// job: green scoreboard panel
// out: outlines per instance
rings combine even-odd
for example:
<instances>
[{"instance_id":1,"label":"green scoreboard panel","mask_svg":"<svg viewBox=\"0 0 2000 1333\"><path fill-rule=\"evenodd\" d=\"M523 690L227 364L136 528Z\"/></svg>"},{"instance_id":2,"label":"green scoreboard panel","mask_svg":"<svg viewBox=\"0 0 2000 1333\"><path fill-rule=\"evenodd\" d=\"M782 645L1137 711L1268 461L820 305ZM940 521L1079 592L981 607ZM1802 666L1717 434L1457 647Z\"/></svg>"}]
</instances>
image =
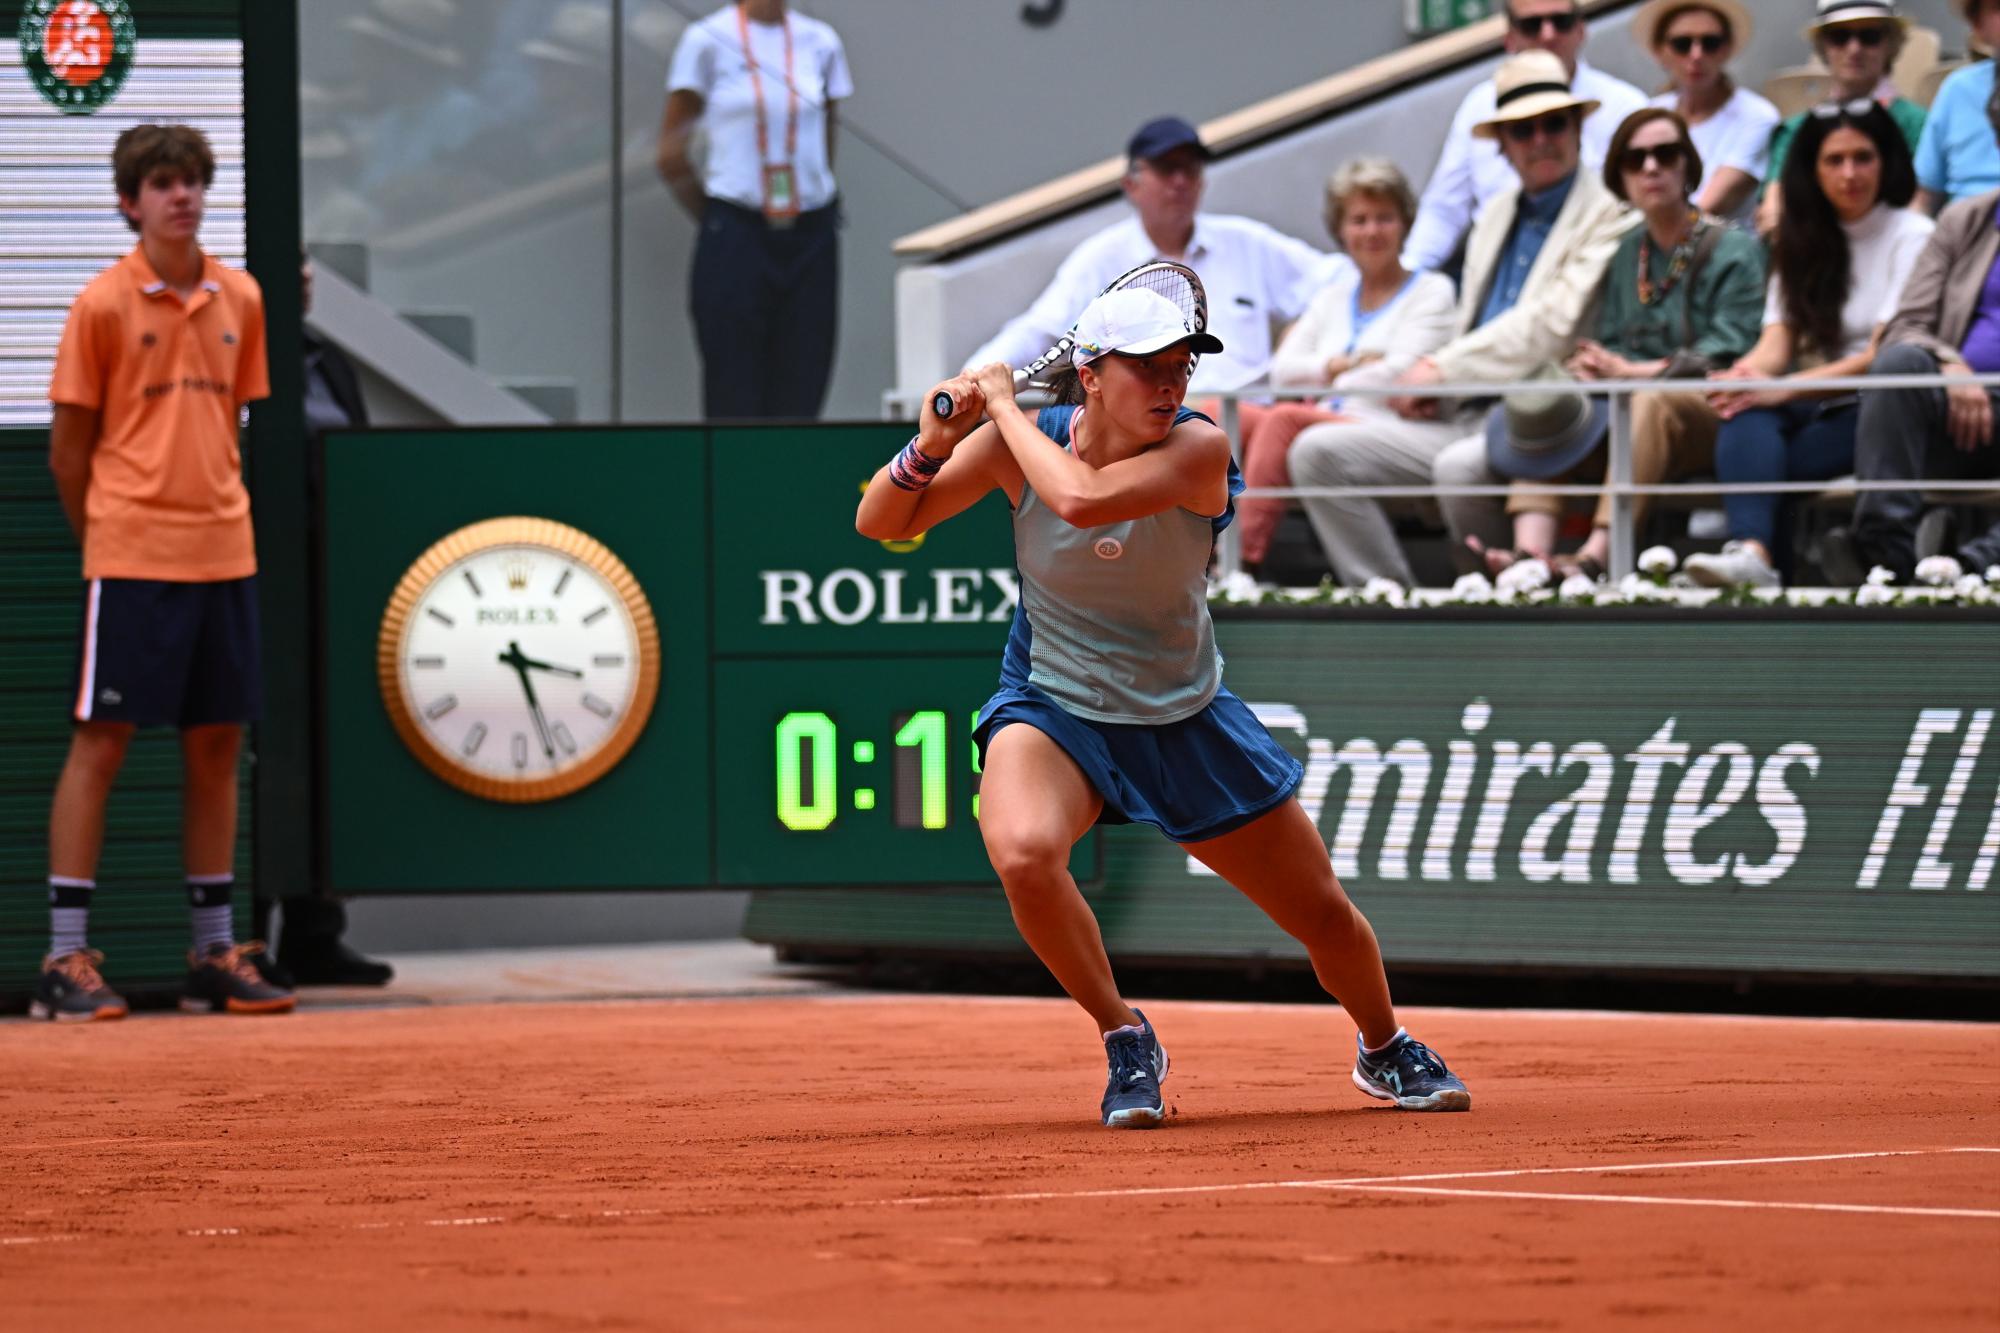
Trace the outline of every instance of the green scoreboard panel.
<instances>
[{"instance_id":1,"label":"green scoreboard panel","mask_svg":"<svg viewBox=\"0 0 2000 1333\"><path fill-rule=\"evenodd\" d=\"M716 709L725 738L716 754L717 790L738 794L717 809L718 882L733 885L853 883L986 883L992 878L977 831L977 754L969 733L973 713L992 688L996 668L990 656L922 659L889 676L901 689L886 691L882 662L855 658L803 664L779 659L732 662L717 678Z\"/></svg>"},{"instance_id":2,"label":"green scoreboard panel","mask_svg":"<svg viewBox=\"0 0 2000 1333\"><path fill-rule=\"evenodd\" d=\"M871 424L813 430L749 427L713 430L711 522L716 533L712 568L717 882L726 885L993 884L977 826L978 764L971 720L997 682L999 658L1016 599L1010 523L1003 497L991 496L935 532L907 542L874 542L853 532L853 508L872 473L907 437L900 429ZM1080 848L1073 868L1086 879L1094 865L1094 836Z\"/></svg>"}]
</instances>

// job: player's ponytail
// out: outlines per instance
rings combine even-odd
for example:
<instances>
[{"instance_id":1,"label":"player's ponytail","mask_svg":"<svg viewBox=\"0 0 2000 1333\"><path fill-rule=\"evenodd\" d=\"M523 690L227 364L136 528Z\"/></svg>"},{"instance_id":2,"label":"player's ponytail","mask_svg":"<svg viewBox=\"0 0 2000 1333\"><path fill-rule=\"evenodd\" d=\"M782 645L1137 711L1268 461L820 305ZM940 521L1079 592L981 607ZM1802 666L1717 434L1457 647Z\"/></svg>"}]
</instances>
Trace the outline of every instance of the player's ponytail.
<instances>
[{"instance_id":1,"label":"player's ponytail","mask_svg":"<svg viewBox=\"0 0 2000 1333\"><path fill-rule=\"evenodd\" d=\"M1073 365L1066 365L1048 380L1047 389L1055 405L1082 405L1086 400L1078 369Z\"/></svg>"}]
</instances>

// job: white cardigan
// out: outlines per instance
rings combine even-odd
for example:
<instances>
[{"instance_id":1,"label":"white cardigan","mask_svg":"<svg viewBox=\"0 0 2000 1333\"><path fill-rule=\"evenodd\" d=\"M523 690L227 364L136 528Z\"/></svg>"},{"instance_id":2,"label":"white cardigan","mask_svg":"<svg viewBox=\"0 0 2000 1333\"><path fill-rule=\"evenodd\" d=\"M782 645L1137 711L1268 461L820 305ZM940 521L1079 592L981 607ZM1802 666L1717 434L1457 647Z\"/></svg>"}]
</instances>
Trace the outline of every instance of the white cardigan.
<instances>
[{"instance_id":1,"label":"white cardigan","mask_svg":"<svg viewBox=\"0 0 2000 1333\"><path fill-rule=\"evenodd\" d=\"M1435 272L1416 273L1390 302L1375 313L1357 341L1353 332L1354 299L1361 283L1359 268L1346 264L1313 299L1300 319L1285 335L1271 360L1270 383L1282 387L1312 387L1324 384L1324 367L1333 356L1376 353L1382 369L1371 372L1370 379L1385 373L1392 378L1448 341L1454 330L1456 295L1449 279Z\"/></svg>"}]
</instances>

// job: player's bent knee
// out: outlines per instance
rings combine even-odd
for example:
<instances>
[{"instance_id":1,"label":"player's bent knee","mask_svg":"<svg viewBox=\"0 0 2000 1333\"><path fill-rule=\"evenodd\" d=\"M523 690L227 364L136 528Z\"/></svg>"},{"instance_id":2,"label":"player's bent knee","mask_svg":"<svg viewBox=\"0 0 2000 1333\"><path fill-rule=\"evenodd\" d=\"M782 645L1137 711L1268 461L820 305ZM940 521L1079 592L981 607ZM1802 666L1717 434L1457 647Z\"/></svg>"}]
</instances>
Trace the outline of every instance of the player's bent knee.
<instances>
[{"instance_id":1,"label":"player's bent knee","mask_svg":"<svg viewBox=\"0 0 2000 1333\"><path fill-rule=\"evenodd\" d=\"M1011 895L1018 891L1031 891L1059 879L1068 865L1069 847L1058 840L1040 837L1005 837L988 840L988 854L996 873Z\"/></svg>"},{"instance_id":2,"label":"player's bent knee","mask_svg":"<svg viewBox=\"0 0 2000 1333\"><path fill-rule=\"evenodd\" d=\"M1344 951L1360 938L1364 927L1364 920L1358 910L1344 895L1336 889L1316 898L1311 904L1292 916L1287 925L1288 932L1301 942L1316 950Z\"/></svg>"}]
</instances>

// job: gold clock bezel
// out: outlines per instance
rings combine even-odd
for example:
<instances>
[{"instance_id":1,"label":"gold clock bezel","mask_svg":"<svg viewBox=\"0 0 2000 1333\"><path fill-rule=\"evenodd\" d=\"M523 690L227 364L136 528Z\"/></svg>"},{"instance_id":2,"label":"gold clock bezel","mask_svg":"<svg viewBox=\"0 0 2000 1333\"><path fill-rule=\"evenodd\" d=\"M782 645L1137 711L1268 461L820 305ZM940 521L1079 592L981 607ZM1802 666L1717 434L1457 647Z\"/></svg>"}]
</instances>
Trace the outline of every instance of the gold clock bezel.
<instances>
[{"instance_id":1,"label":"gold clock bezel","mask_svg":"<svg viewBox=\"0 0 2000 1333\"><path fill-rule=\"evenodd\" d=\"M507 516L476 522L452 532L425 550L401 577L383 613L378 634L378 685L386 711L400 739L429 772L456 788L483 799L507 803L540 803L571 794L600 779L624 758L644 730L656 700L661 670L657 623L648 600L630 570L607 547L579 529L554 520L525 516ZM453 564L495 547L531 545L556 553L595 573L612 587L635 626L639 670L631 707L605 742L591 756L559 774L515 782L468 770L450 753L439 747L418 723L414 703L404 695L400 662L411 615L424 592Z\"/></svg>"}]
</instances>

